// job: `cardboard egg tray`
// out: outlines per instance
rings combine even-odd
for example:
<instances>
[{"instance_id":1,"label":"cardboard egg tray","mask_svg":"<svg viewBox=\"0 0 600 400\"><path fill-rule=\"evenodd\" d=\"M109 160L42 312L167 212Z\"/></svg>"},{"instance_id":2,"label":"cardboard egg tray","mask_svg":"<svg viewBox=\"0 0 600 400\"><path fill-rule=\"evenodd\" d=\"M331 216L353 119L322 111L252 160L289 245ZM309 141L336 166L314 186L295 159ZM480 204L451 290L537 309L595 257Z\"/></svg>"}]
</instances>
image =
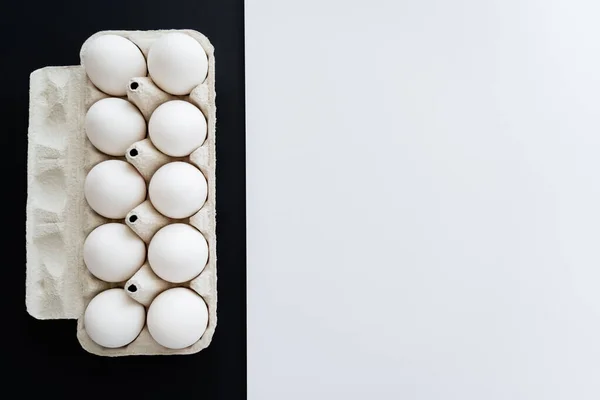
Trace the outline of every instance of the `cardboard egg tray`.
<instances>
[{"instance_id":1,"label":"cardboard egg tray","mask_svg":"<svg viewBox=\"0 0 600 400\"><path fill-rule=\"evenodd\" d=\"M126 97L139 108L148 123L151 114L160 104L173 99L186 100L198 106L207 119L207 136L203 145L186 158L172 158L158 151L148 138L135 143L127 150L126 157L111 157L96 150L86 136L84 124L87 111L92 104L108 95L99 91L87 77L83 66L47 67L34 71L30 78L30 108L28 140L28 191L26 233L27 253L26 302L28 313L39 319L78 319L77 336L82 347L90 353L105 356L191 354L206 348L210 344L217 322L215 183L215 129L216 125L214 48L205 36L193 30L180 30L195 39L202 45L208 57L208 72L206 80L192 91L189 96L174 96L161 91L149 77L132 78ZM158 213L148 199L129 212L125 220L109 220L95 213L86 202L84 195L84 182L87 174L93 166L107 159L124 159L135 167L148 183L154 172L168 162L179 160L190 162L202 171L208 182L208 194L206 202L200 211L188 219L176 221L190 223L205 236L209 246L208 263L201 274L190 282L176 285L163 281L155 275L147 263L126 283L107 283L96 278L88 271L83 260L83 243L88 234L97 226L110 222L126 223L147 245L156 231L174 221ZM208 327L200 340L191 346L180 350L167 349L154 341L145 326L138 338L125 347L112 349L102 347L93 342L87 334L83 322L83 315L89 301L100 292L113 287L124 287L130 296L147 307L157 294L168 288L177 286L190 287L206 301L209 312ZM103 31L93 35L82 46L80 56L84 54L88 43L99 35L114 34L128 38L140 48L146 58L151 44L162 35L174 31ZM135 293L126 289L135 285Z\"/></svg>"}]
</instances>

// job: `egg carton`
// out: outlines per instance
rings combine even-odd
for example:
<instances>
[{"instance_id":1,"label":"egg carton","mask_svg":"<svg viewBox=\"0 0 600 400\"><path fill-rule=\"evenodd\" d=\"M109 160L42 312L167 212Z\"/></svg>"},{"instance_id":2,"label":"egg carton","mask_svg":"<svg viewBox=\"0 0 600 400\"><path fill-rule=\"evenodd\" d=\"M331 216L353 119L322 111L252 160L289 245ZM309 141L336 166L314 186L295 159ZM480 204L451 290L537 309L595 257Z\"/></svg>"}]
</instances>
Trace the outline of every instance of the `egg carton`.
<instances>
[{"instance_id":1,"label":"egg carton","mask_svg":"<svg viewBox=\"0 0 600 400\"><path fill-rule=\"evenodd\" d=\"M216 156L215 151L216 107L214 48L205 36L194 30L103 31L90 36L81 48L80 60L91 40L101 35L114 34L127 38L139 47L146 58L152 42L166 33L182 32L196 39L204 49L208 58L208 73L206 79L187 96L174 96L161 91L149 77L133 77L127 91L127 99L138 107L147 122L152 112L164 102L175 99L186 100L196 105L207 119L207 136L204 144L188 157L180 158L169 157L156 149L148 138L136 142L128 149L125 157L111 157L96 150L86 136L84 125L86 112L96 101L110 96L98 90L87 77L83 65L77 66L47 67L34 71L30 77L30 98L28 160L28 191L26 233L27 250L26 303L29 314L38 319L78 319L77 336L82 347L90 353L106 356L191 354L206 348L211 342L217 322L215 179ZM175 285L164 281L157 277L146 262L128 282L108 283L95 278L87 269L83 260L83 242L94 228L109 222L125 222L147 245L156 231L174 221L158 213L148 199L130 211L125 220L109 220L92 211L84 197L84 180L91 167L108 159L122 159L133 165L147 182L158 168L171 161L187 161L199 168L207 179L208 193L206 202L200 211L188 219L176 221L190 223L205 236L209 246L208 263L200 275L188 283ZM159 292L174 286L188 287L198 293L208 305L209 319L207 328L200 340L191 346L180 350L167 349L154 341L146 326L136 340L124 347L113 349L101 347L91 340L84 328L83 315L87 305L95 295L109 288L122 287L134 299L147 307Z\"/></svg>"}]
</instances>

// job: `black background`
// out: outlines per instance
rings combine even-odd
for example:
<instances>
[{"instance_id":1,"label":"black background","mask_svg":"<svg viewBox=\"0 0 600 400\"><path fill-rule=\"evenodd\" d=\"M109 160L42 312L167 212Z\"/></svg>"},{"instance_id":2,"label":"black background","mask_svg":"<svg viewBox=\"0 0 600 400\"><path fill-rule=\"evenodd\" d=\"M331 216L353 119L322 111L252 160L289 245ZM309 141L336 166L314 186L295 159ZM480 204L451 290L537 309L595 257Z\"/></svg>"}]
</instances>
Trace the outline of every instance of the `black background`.
<instances>
[{"instance_id":1,"label":"black background","mask_svg":"<svg viewBox=\"0 0 600 400\"><path fill-rule=\"evenodd\" d=\"M43 391L45 397L56 395L65 398L86 398L77 387L85 385L96 396L122 398L154 398L183 395L207 399L243 399L246 392L245 261L244 74L243 0L185 1L80 1L3 2L0 63L2 67L2 145L14 155L5 159L3 178L11 180L11 188L2 194L6 217L9 221L1 235L5 257L3 264L3 313L0 331L4 349L0 356L3 366L2 393L16 388L15 398ZM81 348L76 337L76 320L37 321L25 311L25 238L26 170L29 73L45 66L74 65L79 64L79 48L86 38L99 30L149 30L153 29L195 29L206 35L215 46L217 106L217 161L218 321L216 332L210 347L193 356L145 356L110 358L91 355Z\"/></svg>"}]
</instances>

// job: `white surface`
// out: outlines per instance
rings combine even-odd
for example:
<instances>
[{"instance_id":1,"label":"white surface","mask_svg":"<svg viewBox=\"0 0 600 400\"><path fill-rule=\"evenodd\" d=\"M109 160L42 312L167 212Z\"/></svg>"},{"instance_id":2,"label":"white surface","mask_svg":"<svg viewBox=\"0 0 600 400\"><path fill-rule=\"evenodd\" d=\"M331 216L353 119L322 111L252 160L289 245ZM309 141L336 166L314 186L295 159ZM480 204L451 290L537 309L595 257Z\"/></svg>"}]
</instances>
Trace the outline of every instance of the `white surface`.
<instances>
[{"instance_id":1,"label":"white surface","mask_svg":"<svg viewBox=\"0 0 600 400\"><path fill-rule=\"evenodd\" d=\"M600 3L592 0L316 1L289 2L250 0L246 3L248 320L248 399L253 400L401 399L406 400L597 400L600 396L600 62Z\"/></svg>"}]
</instances>

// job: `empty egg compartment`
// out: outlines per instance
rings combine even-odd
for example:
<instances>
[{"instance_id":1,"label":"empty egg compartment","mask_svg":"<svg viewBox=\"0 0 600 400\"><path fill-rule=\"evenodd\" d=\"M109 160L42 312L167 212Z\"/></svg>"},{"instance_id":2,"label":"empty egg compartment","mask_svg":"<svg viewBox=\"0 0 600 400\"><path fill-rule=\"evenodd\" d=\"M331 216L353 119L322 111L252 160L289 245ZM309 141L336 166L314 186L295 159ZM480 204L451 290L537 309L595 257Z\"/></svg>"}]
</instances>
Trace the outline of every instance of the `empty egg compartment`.
<instances>
[{"instance_id":1,"label":"empty egg compartment","mask_svg":"<svg viewBox=\"0 0 600 400\"><path fill-rule=\"evenodd\" d=\"M139 109L147 123L158 106L172 100L181 100L191 103L201 110L207 125L207 134L203 144L186 157L171 157L159 151L148 137L134 143L127 149L124 157L109 156L97 150L86 137L83 123L87 110L98 101L111 96L99 90L86 75L82 67L69 67L78 78L69 95L79 97L78 113L68 133L70 142L75 143L78 154L70 154L63 159L69 167L64 171L74 177L71 187L72 197L70 212L76 211L77 216L65 229L69 237L76 237L70 253L75 255L61 270L64 276L67 272L76 276L76 282L59 291L60 301L77 301L77 306L68 314L60 310L48 318L78 318L77 336L83 348L91 353L104 356L190 354L198 352L210 344L217 323L215 180L215 135L216 119L215 96L214 50L207 38L195 31L108 31L96 33L83 44L81 54L85 52L90 41L102 35L118 35L130 40L141 50L146 58L153 42L165 34L173 32L182 32L198 41L208 57L208 69L206 79L188 95L176 96L163 92L148 76L131 78L126 91L127 100ZM125 223L148 245L158 230L172 223L187 223L200 232L208 244L208 261L201 273L192 280L175 284L161 279L154 273L147 260L137 272L125 282L111 283L102 281L91 274L83 261L82 251L83 243L88 235L99 226L112 222ZM125 346L113 348L103 347L94 342L86 332L83 314L86 308L95 296L110 289L120 288L131 298L148 309L153 300L161 293L179 287L191 289L202 298L207 308L207 328L197 342L180 349L170 349L159 344L152 338L146 324L137 338ZM199 169L206 180L206 199L201 209L188 218L178 219L169 218L158 212L146 194L146 200L128 212L124 220L106 218L93 211L83 196L83 185L88 172L101 162L113 159L126 161L135 168L148 184L159 168L173 161L183 161ZM49 279L38 280L39 270L46 269L45 264L37 261L31 265L28 258L28 298L46 284ZM35 309L49 297L44 294L28 309L32 315L43 318L48 316L35 314ZM28 227L39 228L32 218L33 207L28 208ZM30 142L30 157L36 158L32 151Z\"/></svg>"}]
</instances>

